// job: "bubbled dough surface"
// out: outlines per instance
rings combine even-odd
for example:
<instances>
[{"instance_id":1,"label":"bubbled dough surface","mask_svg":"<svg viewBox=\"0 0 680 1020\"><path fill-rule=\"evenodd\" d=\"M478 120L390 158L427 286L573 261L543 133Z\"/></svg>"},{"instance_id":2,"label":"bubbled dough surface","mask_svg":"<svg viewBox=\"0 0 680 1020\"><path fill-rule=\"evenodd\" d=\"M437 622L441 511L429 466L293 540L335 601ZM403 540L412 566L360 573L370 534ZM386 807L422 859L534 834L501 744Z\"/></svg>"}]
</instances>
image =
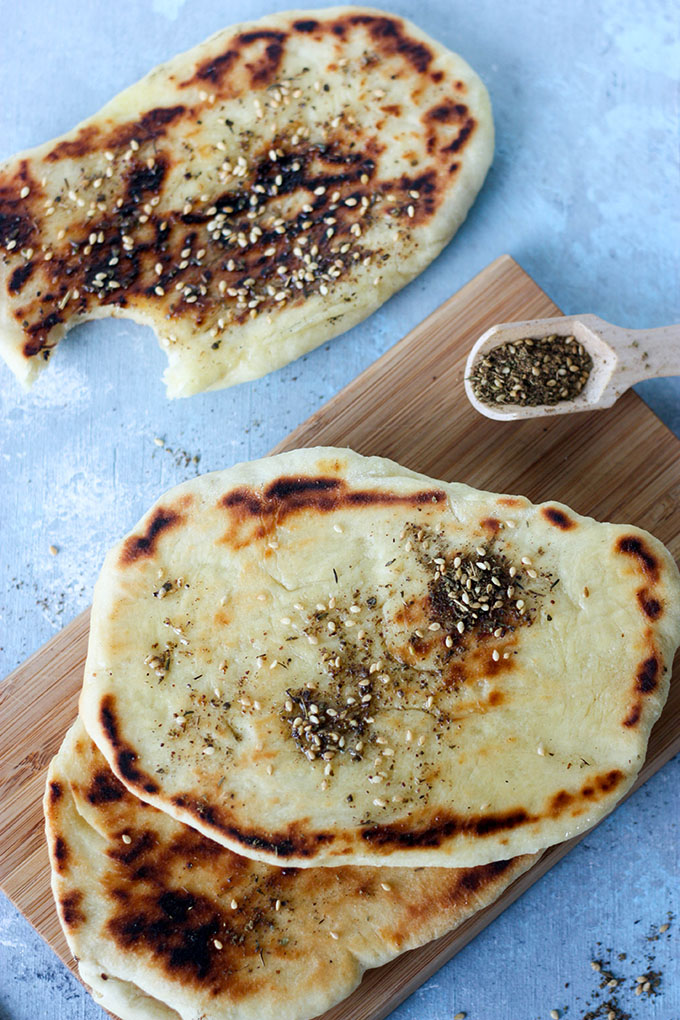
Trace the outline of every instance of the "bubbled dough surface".
<instances>
[{"instance_id":1,"label":"bubbled dough surface","mask_svg":"<svg viewBox=\"0 0 680 1020\"><path fill-rule=\"evenodd\" d=\"M504 497L426 478L379 458L364 458L348 450L298 450L199 478L167 493L129 538L110 552L96 588L81 710L85 724L118 775L144 798L235 849L257 858L311 865L343 863L468 866L538 849L581 831L608 812L633 781L643 761L649 731L666 698L669 669L680 632L678 570L662 545L639 529L597 523L557 504L534 506L521 497ZM406 547L412 525L433 536L432 551L496 550L522 569L522 557L535 566L533 623L508 630L501 639L467 630L461 647L445 648L446 627L429 632L437 617L426 597L434 564ZM287 691L313 684L315 700L332 700L379 660L360 761L338 752L331 762L308 761L291 736ZM383 502L290 512L284 499L269 510L240 517L222 501L258 497L273 483L333 478L348 493L372 493ZM619 542L637 541L659 567L655 583L638 557L618 551ZM161 678L144 659L172 645L170 670ZM165 578L183 578L184 586L161 599L153 595ZM663 608L653 621L641 608L640 591ZM159 515L178 519L147 545ZM115 740L100 709L105 702L114 708ZM564 531L546 518L548 509L572 524ZM650 658L655 664L650 684L643 680ZM503 524L490 540L489 519ZM342 662L336 671L327 662L338 653ZM335 596L336 609L316 615ZM336 633L328 635L328 618L338 621ZM408 647L416 628L425 638Z\"/></svg>"}]
</instances>

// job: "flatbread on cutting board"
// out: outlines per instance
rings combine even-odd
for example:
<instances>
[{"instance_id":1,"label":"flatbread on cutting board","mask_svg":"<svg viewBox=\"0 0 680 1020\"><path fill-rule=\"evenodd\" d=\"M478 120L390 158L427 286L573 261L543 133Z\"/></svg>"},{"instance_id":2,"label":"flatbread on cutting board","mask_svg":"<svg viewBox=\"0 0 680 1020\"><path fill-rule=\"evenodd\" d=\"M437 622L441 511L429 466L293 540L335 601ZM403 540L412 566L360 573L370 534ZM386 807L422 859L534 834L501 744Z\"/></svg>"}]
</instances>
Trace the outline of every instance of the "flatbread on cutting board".
<instances>
[{"instance_id":1,"label":"flatbread on cutting board","mask_svg":"<svg viewBox=\"0 0 680 1020\"><path fill-rule=\"evenodd\" d=\"M493 900L535 860L529 856L472 869L419 869L339 868L316 871L278 868L240 857L134 797L117 781L78 720L50 767L45 800L46 824L54 893L67 941L96 999L124 1020L198 1020L303 1020L317 1015L349 994L358 984L364 971L441 935Z\"/></svg>"},{"instance_id":2,"label":"flatbread on cutting board","mask_svg":"<svg viewBox=\"0 0 680 1020\"><path fill-rule=\"evenodd\" d=\"M21 382L33 382L68 329L82 320L111 316L129 317L154 328L169 359L165 377L169 396L183 396L256 378L283 365L364 319L429 264L461 225L485 177L493 152L493 122L486 88L466 62L402 18L363 6L284 12L225 29L198 46L159 67L66 135L16 156L0 167L0 353Z\"/></svg>"},{"instance_id":3,"label":"flatbread on cutting board","mask_svg":"<svg viewBox=\"0 0 680 1020\"><path fill-rule=\"evenodd\" d=\"M523 497L498 495L431 479L388 461L330 448L297 450L194 479L168 492L108 555L95 589L89 648L80 705L83 722L122 782L139 796L225 845L256 859L305 867L323 865L472 866L540 849L582 831L603 817L630 787L644 759L649 732L666 699L673 655L680 638L680 578L670 554L652 535L628 525L600 524L554 502L534 506Z\"/></svg>"}]
</instances>

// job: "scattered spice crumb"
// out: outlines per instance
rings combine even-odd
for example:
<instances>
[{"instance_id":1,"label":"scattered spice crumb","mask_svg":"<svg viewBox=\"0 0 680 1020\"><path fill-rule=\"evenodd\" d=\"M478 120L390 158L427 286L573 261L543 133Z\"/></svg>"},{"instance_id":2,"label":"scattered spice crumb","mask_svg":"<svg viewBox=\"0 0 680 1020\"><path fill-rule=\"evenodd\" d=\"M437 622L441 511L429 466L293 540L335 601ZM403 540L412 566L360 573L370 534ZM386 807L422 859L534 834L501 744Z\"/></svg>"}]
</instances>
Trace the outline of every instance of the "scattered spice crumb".
<instances>
[{"instance_id":1,"label":"scattered spice crumb","mask_svg":"<svg viewBox=\"0 0 680 1020\"><path fill-rule=\"evenodd\" d=\"M49 547L49 551L51 555L55 556L59 553L59 549L56 545L52 544Z\"/></svg>"},{"instance_id":2,"label":"scattered spice crumb","mask_svg":"<svg viewBox=\"0 0 680 1020\"><path fill-rule=\"evenodd\" d=\"M649 997L655 996L659 993L659 989L662 981L662 974L658 971L649 970L635 978L635 993L637 997L644 993Z\"/></svg>"},{"instance_id":3,"label":"scattered spice crumb","mask_svg":"<svg viewBox=\"0 0 680 1020\"><path fill-rule=\"evenodd\" d=\"M154 437L154 444L160 448L174 459L176 466L182 468L188 468L192 465L195 469L197 475L198 473L198 468L201 458L201 454L192 454L186 450L179 448L176 449L166 445L165 440L160 437Z\"/></svg>"},{"instance_id":4,"label":"scattered spice crumb","mask_svg":"<svg viewBox=\"0 0 680 1020\"><path fill-rule=\"evenodd\" d=\"M631 954L624 952L614 953L613 948L607 947L601 951L608 954L608 958L590 959L590 966L598 983L589 1000L585 1005L585 1011L579 1014L578 1020L639 1020L638 1014L629 1012L626 1008L628 1004L639 1003L643 995L649 998L662 994L663 973L659 969L652 949L645 951L646 969L641 968ZM647 942L659 941L660 936L668 932L674 919L670 911L667 916L667 921L657 927L653 926L650 934L645 937ZM628 976L612 972L610 960L614 958L625 963L630 969ZM598 949L602 948L602 943L597 942ZM552 1011L550 1015L551 1019L556 1011Z\"/></svg>"}]
</instances>

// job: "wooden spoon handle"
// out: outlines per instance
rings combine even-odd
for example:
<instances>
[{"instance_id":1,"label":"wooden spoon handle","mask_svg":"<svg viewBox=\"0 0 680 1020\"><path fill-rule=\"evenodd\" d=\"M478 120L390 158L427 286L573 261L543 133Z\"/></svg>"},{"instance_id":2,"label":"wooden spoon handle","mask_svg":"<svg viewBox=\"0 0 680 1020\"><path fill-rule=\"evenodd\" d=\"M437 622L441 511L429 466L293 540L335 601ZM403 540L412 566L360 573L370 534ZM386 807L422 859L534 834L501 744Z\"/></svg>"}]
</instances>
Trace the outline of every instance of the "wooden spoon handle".
<instances>
[{"instance_id":1,"label":"wooden spoon handle","mask_svg":"<svg viewBox=\"0 0 680 1020\"><path fill-rule=\"evenodd\" d=\"M642 330L628 330L610 326L611 330L616 332L616 337L602 334L603 338L615 346L619 360L616 375L617 388L628 387L645 379L672 376L680 376L680 323L657 328Z\"/></svg>"}]
</instances>

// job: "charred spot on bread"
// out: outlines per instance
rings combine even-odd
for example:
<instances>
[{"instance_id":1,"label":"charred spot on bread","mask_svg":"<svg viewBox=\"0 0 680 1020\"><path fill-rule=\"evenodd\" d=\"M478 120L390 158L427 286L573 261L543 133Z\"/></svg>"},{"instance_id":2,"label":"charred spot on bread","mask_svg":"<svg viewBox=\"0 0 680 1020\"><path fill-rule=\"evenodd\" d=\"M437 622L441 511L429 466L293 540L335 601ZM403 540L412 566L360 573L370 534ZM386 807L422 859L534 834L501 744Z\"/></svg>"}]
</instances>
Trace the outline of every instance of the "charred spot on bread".
<instances>
[{"instance_id":1,"label":"charred spot on bread","mask_svg":"<svg viewBox=\"0 0 680 1020\"><path fill-rule=\"evenodd\" d=\"M150 519L143 534L130 536L123 545L120 558L121 565L130 565L140 560L152 558L156 553L159 540L166 533L186 523L186 516L184 512L191 503L191 497L185 496L179 503L177 507L160 507L155 510Z\"/></svg>"},{"instance_id":2,"label":"charred spot on bread","mask_svg":"<svg viewBox=\"0 0 680 1020\"><path fill-rule=\"evenodd\" d=\"M619 537L616 547L619 552L631 557L639 564L643 571L652 581L656 582L659 577L659 564L655 556L649 549L644 539L637 535Z\"/></svg>"},{"instance_id":3,"label":"charred spot on bread","mask_svg":"<svg viewBox=\"0 0 680 1020\"><path fill-rule=\"evenodd\" d=\"M636 687L639 692L645 694L651 693L658 686L659 659L655 655L648 657L638 668Z\"/></svg>"},{"instance_id":4,"label":"charred spot on bread","mask_svg":"<svg viewBox=\"0 0 680 1020\"><path fill-rule=\"evenodd\" d=\"M575 523L564 510L553 506L549 506L541 508L541 513L549 523L563 531L570 530L575 527Z\"/></svg>"}]
</instances>

